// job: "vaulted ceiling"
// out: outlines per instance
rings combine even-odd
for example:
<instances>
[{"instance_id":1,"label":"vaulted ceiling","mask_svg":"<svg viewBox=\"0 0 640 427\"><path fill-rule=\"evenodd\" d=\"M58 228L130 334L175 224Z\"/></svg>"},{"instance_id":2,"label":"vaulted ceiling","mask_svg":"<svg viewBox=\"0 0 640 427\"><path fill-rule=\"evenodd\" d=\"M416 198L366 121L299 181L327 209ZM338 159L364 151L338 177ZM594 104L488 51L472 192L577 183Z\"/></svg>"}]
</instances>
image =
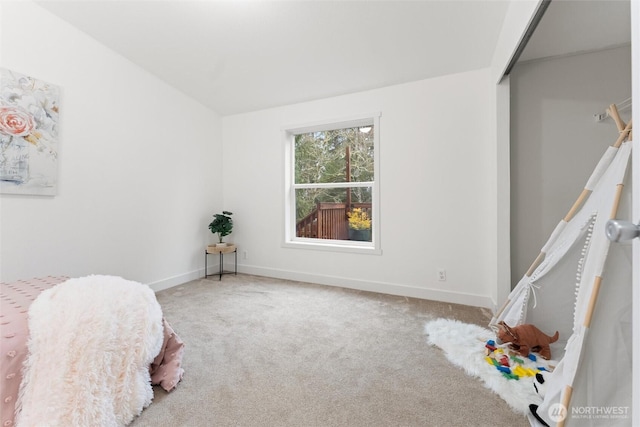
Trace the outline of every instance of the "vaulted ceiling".
<instances>
[{"instance_id":1,"label":"vaulted ceiling","mask_svg":"<svg viewBox=\"0 0 640 427\"><path fill-rule=\"evenodd\" d=\"M166 0L162 1L126 0L41 0L40 5L166 82L223 115L245 112L366 90L490 66L495 47L510 1L475 0L421 1L330 1ZM562 40L534 35L543 38L525 52L526 59L545 55L546 47L562 45ZM558 24L553 22L545 32L557 31ZM573 2L569 3L609 3L613 2Z\"/></svg>"},{"instance_id":2,"label":"vaulted ceiling","mask_svg":"<svg viewBox=\"0 0 640 427\"><path fill-rule=\"evenodd\" d=\"M489 65L508 5L500 1L307 1L70 1L40 1L42 6L175 87L224 115L327 97L481 68Z\"/></svg>"}]
</instances>

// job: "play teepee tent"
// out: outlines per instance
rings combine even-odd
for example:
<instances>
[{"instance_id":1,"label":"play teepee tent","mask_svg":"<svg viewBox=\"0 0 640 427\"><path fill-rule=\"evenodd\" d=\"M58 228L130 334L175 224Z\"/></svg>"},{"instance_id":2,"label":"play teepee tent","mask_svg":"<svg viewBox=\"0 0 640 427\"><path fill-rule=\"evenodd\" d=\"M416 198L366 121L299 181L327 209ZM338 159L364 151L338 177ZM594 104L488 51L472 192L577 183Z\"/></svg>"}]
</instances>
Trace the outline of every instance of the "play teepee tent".
<instances>
[{"instance_id":1,"label":"play teepee tent","mask_svg":"<svg viewBox=\"0 0 640 427\"><path fill-rule=\"evenodd\" d=\"M535 261L510 294L506 302L493 318L489 326L496 330L498 322L503 321L508 325L533 324L548 334L559 331L561 340L551 345L553 359L559 361L554 371L548 377L545 397L536 414L549 425L599 426L629 425L631 421L631 347L632 296L631 281L631 243L610 244L605 231L607 221L618 216L629 218L626 212L630 207L630 155L632 147L631 122L625 125L619 116L614 104L608 111L618 126L619 136L614 144L608 148L594 170L579 198L554 230ZM539 421L530 416L531 424L536 425Z\"/></svg>"}]
</instances>

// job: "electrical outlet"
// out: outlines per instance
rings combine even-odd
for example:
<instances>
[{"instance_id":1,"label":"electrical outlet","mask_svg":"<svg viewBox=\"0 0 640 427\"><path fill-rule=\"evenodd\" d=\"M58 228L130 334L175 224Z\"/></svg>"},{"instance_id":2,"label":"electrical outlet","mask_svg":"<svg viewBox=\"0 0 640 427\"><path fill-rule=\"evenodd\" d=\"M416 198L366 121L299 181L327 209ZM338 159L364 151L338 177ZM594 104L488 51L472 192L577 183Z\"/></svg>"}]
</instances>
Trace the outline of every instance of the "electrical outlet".
<instances>
[{"instance_id":1,"label":"electrical outlet","mask_svg":"<svg viewBox=\"0 0 640 427\"><path fill-rule=\"evenodd\" d=\"M441 281L445 281L447 280L446 275L446 270L444 269L438 269L437 273L438 275L438 280Z\"/></svg>"},{"instance_id":2,"label":"electrical outlet","mask_svg":"<svg viewBox=\"0 0 640 427\"><path fill-rule=\"evenodd\" d=\"M248 251L244 250L246 251L243 251L243 259L246 259L244 260L248 259Z\"/></svg>"}]
</instances>

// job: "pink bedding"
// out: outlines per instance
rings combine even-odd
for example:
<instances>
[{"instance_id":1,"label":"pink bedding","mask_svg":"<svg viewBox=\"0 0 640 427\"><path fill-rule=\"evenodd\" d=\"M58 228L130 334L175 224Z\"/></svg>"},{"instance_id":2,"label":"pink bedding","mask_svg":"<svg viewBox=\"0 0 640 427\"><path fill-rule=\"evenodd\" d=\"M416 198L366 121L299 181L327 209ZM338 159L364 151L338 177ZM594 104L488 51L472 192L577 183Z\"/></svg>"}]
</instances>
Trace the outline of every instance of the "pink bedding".
<instances>
[{"instance_id":1,"label":"pink bedding","mask_svg":"<svg viewBox=\"0 0 640 427\"><path fill-rule=\"evenodd\" d=\"M28 325L28 314L29 306L41 292L67 280L65 276L38 278L27 281L23 280L11 283L0 282L0 411L2 415L0 422L2 427L9 427L14 425L15 405L22 376L21 371L23 363L27 355ZM152 383L159 385L167 391L172 390L182 378L184 371L181 366L184 344L175 333L167 321L163 318L164 334L164 341L162 349L150 367Z\"/></svg>"}]
</instances>

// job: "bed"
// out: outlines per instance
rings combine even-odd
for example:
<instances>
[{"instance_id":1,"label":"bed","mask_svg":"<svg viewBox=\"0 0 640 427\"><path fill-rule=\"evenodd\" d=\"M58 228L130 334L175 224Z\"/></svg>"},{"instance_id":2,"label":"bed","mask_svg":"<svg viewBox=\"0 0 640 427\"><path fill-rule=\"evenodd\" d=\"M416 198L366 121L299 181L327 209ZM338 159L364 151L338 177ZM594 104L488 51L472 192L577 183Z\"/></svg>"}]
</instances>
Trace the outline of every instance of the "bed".
<instances>
[{"instance_id":1,"label":"bed","mask_svg":"<svg viewBox=\"0 0 640 427\"><path fill-rule=\"evenodd\" d=\"M90 276L86 278L70 279L64 276L46 277L0 284L0 400L3 427L10 427L17 423L29 425L29 421L20 422L20 416L16 419L16 410L24 412L26 408L49 407L57 400L65 397L64 386L45 390L47 405L37 401L28 403L29 398L38 397L36 385L38 377L45 377L46 369L37 365L39 359L49 365L48 358L54 359L57 370L71 368L82 372L77 361L118 360L116 353L125 352L128 348L139 347L140 337L120 337L121 346L107 349L111 338L102 339L103 347L90 348L92 342L98 343L106 333L95 333L96 339L92 338L86 343L76 336L70 338L70 343L76 342L81 348L72 352L67 348L58 349L63 358L78 359L72 362L55 359L52 354L38 354L38 349L49 352L42 343L43 339L37 335L47 334L46 327L61 333L65 326L56 325L52 319L37 316L37 307L47 312L60 311L65 318L73 313L73 303L63 299L66 291L85 299L79 304L87 307L89 318L99 318L100 305L108 312L118 313L114 309L120 304L106 294L93 294L93 288L83 287L84 283L102 282L103 287L113 294L119 289L110 285L117 284L131 290L131 284L139 285L142 295L153 302L153 310L147 310L154 315L152 328L147 323L140 328L148 330L156 328L155 336L146 340L153 343L144 356L150 362L144 375L149 383L142 392L150 392L152 397L151 384L158 385L168 392L174 389L183 376L182 359L184 345L162 314L153 292L147 286L108 276ZM138 398L142 405L130 405L128 416L114 418L113 425L127 425L132 419L131 414L138 415L152 400L147 396ZM106 321L107 326L95 326L75 319L78 334L86 334L85 329L92 334L97 330L114 329L115 322ZM122 306L132 314L124 324L135 324L137 318L143 318L139 308ZM51 310L51 303L60 305L60 301L65 301L65 310ZM126 377L124 368L121 372L112 372L112 377ZM61 337L55 337L51 340L53 345L64 342ZM44 327L38 327L34 320L39 319L45 323ZM90 297L80 295L78 288L89 293ZM93 378L92 382L106 388L100 381ZM96 306L90 307L87 300L95 301ZM136 301L137 306L146 305ZM30 323L33 329L30 337ZM39 399L45 396L41 391ZM72 289L73 285L82 287ZM32 380L27 381L25 374ZM128 299L120 296L116 299Z\"/></svg>"}]
</instances>

